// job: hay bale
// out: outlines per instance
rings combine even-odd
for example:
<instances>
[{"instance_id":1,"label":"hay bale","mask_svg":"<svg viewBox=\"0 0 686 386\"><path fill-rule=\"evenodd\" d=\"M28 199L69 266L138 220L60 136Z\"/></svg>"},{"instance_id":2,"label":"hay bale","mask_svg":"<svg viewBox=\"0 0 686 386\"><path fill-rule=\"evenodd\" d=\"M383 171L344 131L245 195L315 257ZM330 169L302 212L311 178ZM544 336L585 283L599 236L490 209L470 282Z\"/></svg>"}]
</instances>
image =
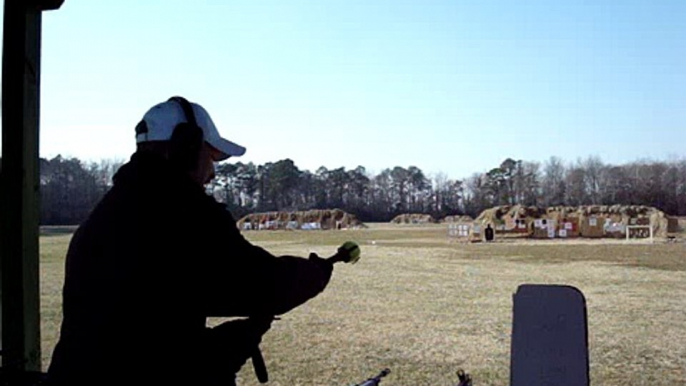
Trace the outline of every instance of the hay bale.
<instances>
[{"instance_id":1,"label":"hay bale","mask_svg":"<svg viewBox=\"0 0 686 386\"><path fill-rule=\"evenodd\" d=\"M550 218L540 218L534 220L532 226L533 228L531 234L531 238L542 239L546 239L555 238L558 234L558 223L556 219Z\"/></svg>"},{"instance_id":2,"label":"hay bale","mask_svg":"<svg viewBox=\"0 0 686 386\"><path fill-rule=\"evenodd\" d=\"M648 221L648 225L652 226L653 233L653 237L658 238L667 238L669 230L669 221L666 215L662 212L656 210L647 217ZM642 223L637 225L643 225Z\"/></svg>"},{"instance_id":3,"label":"hay bale","mask_svg":"<svg viewBox=\"0 0 686 386\"><path fill-rule=\"evenodd\" d=\"M496 233L508 233L507 227L508 223L515 212L518 213L518 207L504 206L500 206L484 210L473 223L472 231L469 238L473 240L481 240L481 236L480 231L484 229L489 225L493 228ZM516 208L514 212L512 208Z\"/></svg>"},{"instance_id":4,"label":"hay bale","mask_svg":"<svg viewBox=\"0 0 686 386\"><path fill-rule=\"evenodd\" d=\"M580 218L573 213L564 212L558 212L553 216L549 219L554 223L554 230L556 237L565 238L575 238L579 237L580 229Z\"/></svg>"},{"instance_id":5,"label":"hay bale","mask_svg":"<svg viewBox=\"0 0 686 386\"><path fill-rule=\"evenodd\" d=\"M608 208L608 214L605 218L603 227L604 231L606 237L617 238L617 239L624 238L626 234L627 219L621 215L621 211L612 211Z\"/></svg>"},{"instance_id":6,"label":"hay bale","mask_svg":"<svg viewBox=\"0 0 686 386\"><path fill-rule=\"evenodd\" d=\"M465 215L450 215L452 216L447 216L443 219L441 220L442 222L451 223L470 223L474 221L474 220L471 216Z\"/></svg>"},{"instance_id":7,"label":"hay bale","mask_svg":"<svg viewBox=\"0 0 686 386\"><path fill-rule=\"evenodd\" d=\"M681 231L681 228L679 224L679 220L677 217L667 216L666 217L668 222L667 225L667 232L670 233L677 233Z\"/></svg>"},{"instance_id":8,"label":"hay bale","mask_svg":"<svg viewBox=\"0 0 686 386\"><path fill-rule=\"evenodd\" d=\"M532 225L536 218L540 218L542 212L539 208L532 206L527 207L519 205L517 205L510 208L502 217L505 224L503 233L527 234L531 235L533 229Z\"/></svg>"},{"instance_id":9,"label":"hay bale","mask_svg":"<svg viewBox=\"0 0 686 386\"><path fill-rule=\"evenodd\" d=\"M580 212L579 219L579 233L580 237L591 238L601 238L605 236L604 228L605 222L605 216L599 215L599 212L593 213L591 210Z\"/></svg>"},{"instance_id":10,"label":"hay bale","mask_svg":"<svg viewBox=\"0 0 686 386\"><path fill-rule=\"evenodd\" d=\"M487 224L489 223L493 225L497 223L502 225L505 221L501 218L509 211L510 207L508 206L504 206L502 207L495 207L485 210L479 215L475 221L479 223Z\"/></svg>"},{"instance_id":11,"label":"hay bale","mask_svg":"<svg viewBox=\"0 0 686 386\"><path fill-rule=\"evenodd\" d=\"M579 208L563 206L556 206L547 208L545 217L550 220L554 227L553 231L556 237L565 238L574 238L579 237L580 227ZM550 223L544 230L539 231L539 237L549 237ZM595 209L585 208L581 211L592 211ZM547 232L549 236L545 236Z\"/></svg>"},{"instance_id":12,"label":"hay bale","mask_svg":"<svg viewBox=\"0 0 686 386\"><path fill-rule=\"evenodd\" d=\"M579 237L580 233L579 225L580 221L579 217L571 214L561 218L559 225L560 228L558 232L561 236L561 232L564 228L566 238L575 238Z\"/></svg>"},{"instance_id":13,"label":"hay bale","mask_svg":"<svg viewBox=\"0 0 686 386\"><path fill-rule=\"evenodd\" d=\"M401 214L395 217L391 221L391 223L398 224L428 224L438 222L431 215L418 213L407 213L405 214Z\"/></svg>"}]
</instances>

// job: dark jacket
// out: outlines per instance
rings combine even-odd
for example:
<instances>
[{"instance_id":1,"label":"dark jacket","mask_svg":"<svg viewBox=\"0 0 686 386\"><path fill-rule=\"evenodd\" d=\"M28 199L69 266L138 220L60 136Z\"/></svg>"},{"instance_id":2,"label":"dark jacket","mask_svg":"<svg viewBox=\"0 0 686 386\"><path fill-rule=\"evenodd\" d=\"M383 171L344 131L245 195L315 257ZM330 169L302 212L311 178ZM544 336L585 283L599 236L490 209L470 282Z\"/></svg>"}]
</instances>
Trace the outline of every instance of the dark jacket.
<instances>
[{"instance_id":1,"label":"dark jacket","mask_svg":"<svg viewBox=\"0 0 686 386\"><path fill-rule=\"evenodd\" d=\"M203 384L206 361L203 339L207 316L281 315L323 291L331 275L331 264L287 256L278 258L245 240L239 232L230 213L187 176L170 166L168 162L154 155L136 153L114 177L114 185L74 235L68 250L63 298L63 319L60 339L55 349L48 373L52 385L144 384Z\"/></svg>"}]
</instances>

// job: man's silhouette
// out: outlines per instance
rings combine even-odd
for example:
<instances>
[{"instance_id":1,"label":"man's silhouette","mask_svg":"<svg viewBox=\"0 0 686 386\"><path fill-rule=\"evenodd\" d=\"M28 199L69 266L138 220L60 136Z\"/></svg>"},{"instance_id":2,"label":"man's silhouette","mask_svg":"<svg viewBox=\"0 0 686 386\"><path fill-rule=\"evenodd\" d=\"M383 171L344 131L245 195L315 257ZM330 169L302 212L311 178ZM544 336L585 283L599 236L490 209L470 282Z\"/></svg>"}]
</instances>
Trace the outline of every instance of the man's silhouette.
<instances>
[{"instance_id":1,"label":"man's silhouette","mask_svg":"<svg viewBox=\"0 0 686 386\"><path fill-rule=\"evenodd\" d=\"M492 242L494 239L494 231L490 224L488 224L485 230L485 240L488 242Z\"/></svg>"},{"instance_id":2,"label":"man's silhouette","mask_svg":"<svg viewBox=\"0 0 686 386\"><path fill-rule=\"evenodd\" d=\"M269 316L283 314L320 293L330 280L332 264L314 256L309 259L286 256L278 258L241 237L231 213L204 192L204 185L214 177L214 162L243 154L246 149L221 137L206 110L177 96L150 109L136 128L137 150L115 176L113 186L73 236L67 255L61 333L48 373L52 385L211 385L217 370L210 367L223 364L214 356L223 349L235 363L226 363L226 371L236 371L251 353L246 347L257 343L269 326ZM243 322L214 329L205 328L208 316L263 316L258 323Z\"/></svg>"}]
</instances>

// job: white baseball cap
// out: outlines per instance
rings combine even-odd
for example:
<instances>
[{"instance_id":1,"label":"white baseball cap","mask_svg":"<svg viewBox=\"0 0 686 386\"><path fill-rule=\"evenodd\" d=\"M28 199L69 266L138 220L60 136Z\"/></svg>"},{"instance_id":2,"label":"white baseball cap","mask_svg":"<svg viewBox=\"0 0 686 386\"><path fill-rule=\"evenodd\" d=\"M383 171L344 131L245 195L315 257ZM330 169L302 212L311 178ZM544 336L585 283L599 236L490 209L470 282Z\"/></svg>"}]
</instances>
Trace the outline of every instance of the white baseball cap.
<instances>
[{"instance_id":1,"label":"white baseball cap","mask_svg":"<svg viewBox=\"0 0 686 386\"><path fill-rule=\"evenodd\" d=\"M178 101L179 97L174 97L167 101L157 104L147 111L142 120L136 128L136 142L139 143L153 141L166 141L170 140L173 132L177 125L181 123L185 123L189 121L182 105L183 101ZM201 106L195 103L189 102L197 125L202 129L205 141L222 154L214 160L219 161L229 158L231 156L241 156L245 153L246 148L221 137L208 112Z\"/></svg>"}]
</instances>

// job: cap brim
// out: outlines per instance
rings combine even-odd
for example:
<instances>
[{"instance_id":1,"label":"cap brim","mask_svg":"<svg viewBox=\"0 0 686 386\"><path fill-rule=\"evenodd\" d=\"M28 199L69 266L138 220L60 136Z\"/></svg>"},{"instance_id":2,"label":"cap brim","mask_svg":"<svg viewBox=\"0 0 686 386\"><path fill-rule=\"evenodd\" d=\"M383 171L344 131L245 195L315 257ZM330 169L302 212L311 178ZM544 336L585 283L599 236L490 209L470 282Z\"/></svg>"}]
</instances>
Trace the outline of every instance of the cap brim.
<instances>
[{"instance_id":1,"label":"cap brim","mask_svg":"<svg viewBox=\"0 0 686 386\"><path fill-rule=\"evenodd\" d=\"M210 140L206 141L212 146L219 151L220 154L216 157L215 156L215 161L221 161L226 159L232 156L241 156L245 154L246 148L225 139L220 137L220 138Z\"/></svg>"}]
</instances>

